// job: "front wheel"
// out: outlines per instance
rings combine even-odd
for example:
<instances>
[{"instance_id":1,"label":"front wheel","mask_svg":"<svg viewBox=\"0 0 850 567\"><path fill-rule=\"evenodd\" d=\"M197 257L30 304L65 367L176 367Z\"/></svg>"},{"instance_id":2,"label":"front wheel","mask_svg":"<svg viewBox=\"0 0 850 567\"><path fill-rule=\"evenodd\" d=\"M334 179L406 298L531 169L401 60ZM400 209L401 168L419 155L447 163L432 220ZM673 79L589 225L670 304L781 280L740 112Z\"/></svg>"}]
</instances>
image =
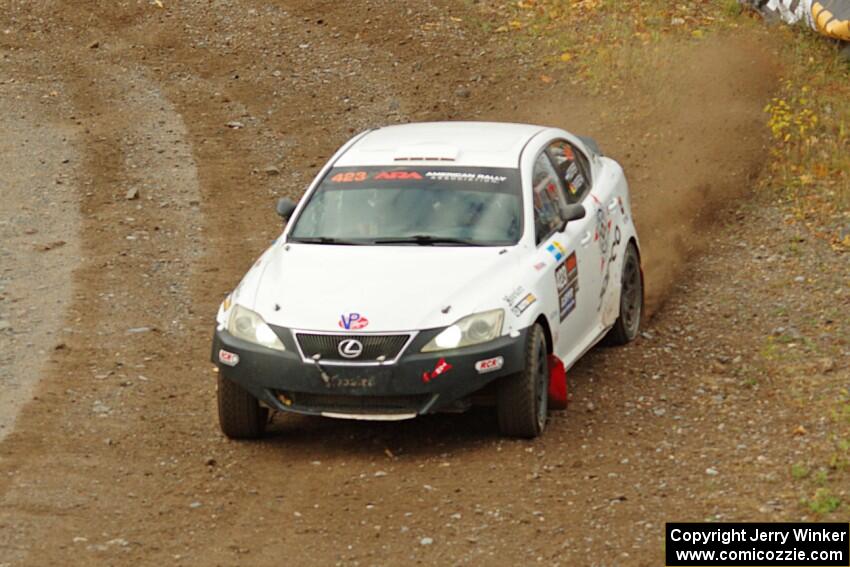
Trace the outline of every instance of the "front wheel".
<instances>
[{"instance_id":1,"label":"front wheel","mask_svg":"<svg viewBox=\"0 0 850 567\"><path fill-rule=\"evenodd\" d=\"M534 438L542 433L546 425L548 409L548 380L549 374L546 342L544 332L540 325L536 324L529 331L525 355L525 368L521 372L501 379L497 395L497 408L499 427L502 434L513 437Z\"/></svg>"},{"instance_id":2,"label":"front wheel","mask_svg":"<svg viewBox=\"0 0 850 567\"><path fill-rule=\"evenodd\" d=\"M256 439L263 435L268 417L268 409L262 406L256 398L237 384L218 373L217 396L219 422L222 432L231 439Z\"/></svg>"},{"instance_id":3,"label":"front wheel","mask_svg":"<svg viewBox=\"0 0 850 567\"><path fill-rule=\"evenodd\" d=\"M638 253L634 242L629 242L624 256L622 274L619 313L618 317L606 338L606 342L612 345L624 345L636 338L639 330L643 307L644 294L643 289L643 282Z\"/></svg>"}]
</instances>

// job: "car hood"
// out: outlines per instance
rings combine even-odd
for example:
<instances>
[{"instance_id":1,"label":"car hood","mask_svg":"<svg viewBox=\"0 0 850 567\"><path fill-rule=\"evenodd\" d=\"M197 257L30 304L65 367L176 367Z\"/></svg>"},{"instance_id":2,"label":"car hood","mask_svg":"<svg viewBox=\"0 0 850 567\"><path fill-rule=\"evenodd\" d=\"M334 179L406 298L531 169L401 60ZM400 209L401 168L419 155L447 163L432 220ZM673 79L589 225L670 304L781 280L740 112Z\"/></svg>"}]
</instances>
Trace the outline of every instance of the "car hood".
<instances>
[{"instance_id":1,"label":"car hood","mask_svg":"<svg viewBox=\"0 0 850 567\"><path fill-rule=\"evenodd\" d=\"M517 284L510 276L518 257L515 248L434 246L346 246L290 244L274 246L257 269L261 270L253 307L269 324L298 329L322 331L346 331L345 322L350 322L348 330L359 332L386 332L425 329L446 326L471 313L505 306L502 298ZM369 322L360 328L352 313Z\"/></svg>"}]
</instances>

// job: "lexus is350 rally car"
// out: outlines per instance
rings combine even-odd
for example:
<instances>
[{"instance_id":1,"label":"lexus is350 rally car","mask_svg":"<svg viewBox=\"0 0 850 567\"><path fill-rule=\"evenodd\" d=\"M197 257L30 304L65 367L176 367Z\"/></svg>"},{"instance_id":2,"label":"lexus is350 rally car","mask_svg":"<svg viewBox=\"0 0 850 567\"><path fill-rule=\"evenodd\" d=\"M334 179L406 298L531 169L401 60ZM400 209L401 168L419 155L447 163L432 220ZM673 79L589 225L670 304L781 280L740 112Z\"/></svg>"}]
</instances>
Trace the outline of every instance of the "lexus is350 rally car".
<instances>
[{"instance_id":1,"label":"lexus is350 rally car","mask_svg":"<svg viewBox=\"0 0 850 567\"><path fill-rule=\"evenodd\" d=\"M445 122L384 127L359 134L343 146L321 170L298 204L281 198L277 211L287 222L283 233L261 256L218 310L211 358L218 367L218 410L222 432L235 439L261 436L270 410L352 419L400 420L434 412L462 410L477 402L495 404L500 430L508 436L535 437L545 429L548 410L567 406L566 370L601 339L622 345L637 336L644 302L639 245L630 209L628 187L621 166L601 153L594 141L554 128L520 124Z\"/></svg>"}]
</instances>

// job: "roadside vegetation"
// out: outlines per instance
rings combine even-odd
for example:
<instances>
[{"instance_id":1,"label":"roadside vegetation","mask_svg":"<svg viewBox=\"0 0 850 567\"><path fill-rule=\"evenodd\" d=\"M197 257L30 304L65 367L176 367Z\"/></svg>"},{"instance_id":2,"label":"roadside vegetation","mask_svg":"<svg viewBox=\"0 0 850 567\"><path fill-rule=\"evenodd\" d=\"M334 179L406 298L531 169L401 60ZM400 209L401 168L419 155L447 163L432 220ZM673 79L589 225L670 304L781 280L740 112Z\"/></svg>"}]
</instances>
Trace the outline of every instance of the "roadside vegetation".
<instances>
[{"instance_id":1,"label":"roadside vegetation","mask_svg":"<svg viewBox=\"0 0 850 567\"><path fill-rule=\"evenodd\" d=\"M766 108L769 126L774 139L768 174L762 177L762 188L773 191L791 213L788 222L804 224L815 236L828 240L837 252L850 251L850 83L846 80L850 74L850 64L837 57L835 47L832 43L805 30L783 30L786 79L781 90Z\"/></svg>"}]
</instances>

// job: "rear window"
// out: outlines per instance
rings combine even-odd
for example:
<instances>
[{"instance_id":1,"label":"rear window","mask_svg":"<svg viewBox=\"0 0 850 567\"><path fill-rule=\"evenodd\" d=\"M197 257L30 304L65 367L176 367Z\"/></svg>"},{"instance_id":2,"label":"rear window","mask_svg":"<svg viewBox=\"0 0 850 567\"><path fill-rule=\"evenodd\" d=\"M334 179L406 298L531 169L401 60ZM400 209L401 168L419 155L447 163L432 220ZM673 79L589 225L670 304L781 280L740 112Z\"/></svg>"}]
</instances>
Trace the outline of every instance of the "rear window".
<instances>
[{"instance_id":1,"label":"rear window","mask_svg":"<svg viewBox=\"0 0 850 567\"><path fill-rule=\"evenodd\" d=\"M302 211L289 235L291 240L332 239L367 244L417 237L420 244L425 237L435 244L509 245L518 242L522 232L522 203L519 173L517 168L419 167L349 167L335 168L329 171Z\"/></svg>"}]
</instances>

